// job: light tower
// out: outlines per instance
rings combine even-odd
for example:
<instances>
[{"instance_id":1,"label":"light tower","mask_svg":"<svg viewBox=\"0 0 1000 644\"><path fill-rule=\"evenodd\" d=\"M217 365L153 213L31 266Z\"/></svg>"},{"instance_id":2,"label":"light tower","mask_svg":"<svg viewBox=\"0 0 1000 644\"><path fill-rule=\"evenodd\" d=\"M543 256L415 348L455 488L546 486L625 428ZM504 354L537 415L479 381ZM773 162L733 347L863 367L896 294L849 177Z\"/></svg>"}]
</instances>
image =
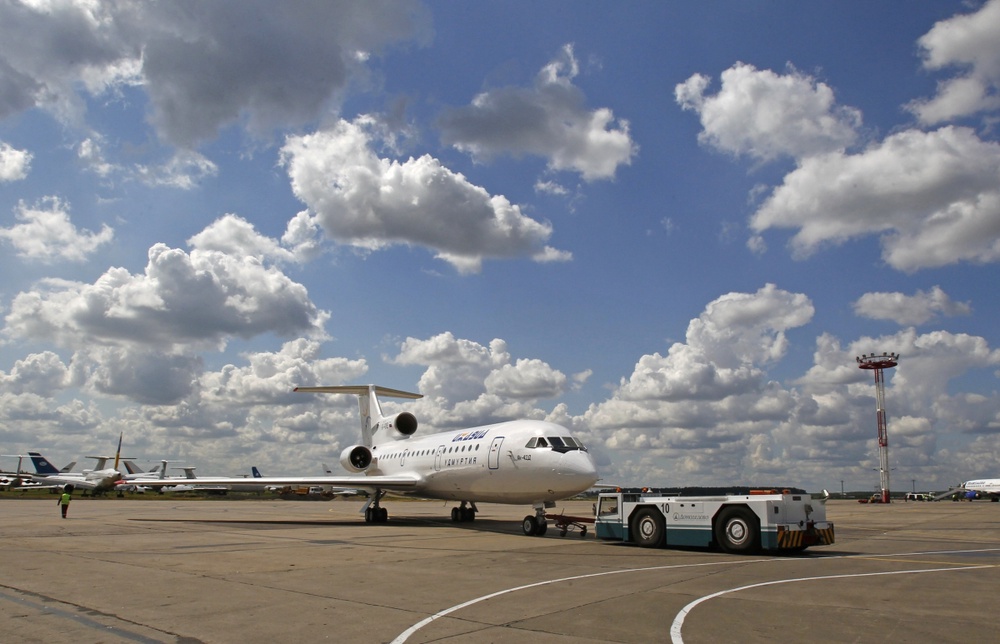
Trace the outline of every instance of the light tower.
<instances>
[{"instance_id":1,"label":"light tower","mask_svg":"<svg viewBox=\"0 0 1000 644\"><path fill-rule=\"evenodd\" d=\"M880 357L873 353L868 355L864 354L856 358L860 368L874 371L875 376L877 409L876 413L880 464L880 482L882 499L883 503L890 503L890 489L888 451L888 444L884 403L884 383L883 370L897 366L900 356L894 353L883 353Z\"/></svg>"}]
</instances>

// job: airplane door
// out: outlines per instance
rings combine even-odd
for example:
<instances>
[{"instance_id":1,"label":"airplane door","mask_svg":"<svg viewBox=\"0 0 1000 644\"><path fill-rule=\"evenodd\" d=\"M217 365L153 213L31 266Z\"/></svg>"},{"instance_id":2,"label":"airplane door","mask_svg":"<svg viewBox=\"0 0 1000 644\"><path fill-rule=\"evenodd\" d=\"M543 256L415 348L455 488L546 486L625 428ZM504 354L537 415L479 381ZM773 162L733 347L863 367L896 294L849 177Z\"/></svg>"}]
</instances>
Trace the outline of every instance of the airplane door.
<instances>
[{"instance_id":1,"label":"airplane door","mask_svg":"<svg viewBox=\"0 0 1000 644\"><path fill-rule=\"evenodd\" d=\"M435 471L440 471L441 467L442 454L443 454L445 450L445 446L441 444L437 449L435 453L434 466Z\"/></svg>"},{"instance_id":2,"label":"airplane door","mask_svg":"<svg viewBox=\"0 0 1000 644\"><path fill-rule=\"evenodd\" d=\"M488 468L492 470L499 469L500 455L500 447L504 439L502 436L498 436L493 439L491 444L488 459Z\"/></svg>"}]
</instances>

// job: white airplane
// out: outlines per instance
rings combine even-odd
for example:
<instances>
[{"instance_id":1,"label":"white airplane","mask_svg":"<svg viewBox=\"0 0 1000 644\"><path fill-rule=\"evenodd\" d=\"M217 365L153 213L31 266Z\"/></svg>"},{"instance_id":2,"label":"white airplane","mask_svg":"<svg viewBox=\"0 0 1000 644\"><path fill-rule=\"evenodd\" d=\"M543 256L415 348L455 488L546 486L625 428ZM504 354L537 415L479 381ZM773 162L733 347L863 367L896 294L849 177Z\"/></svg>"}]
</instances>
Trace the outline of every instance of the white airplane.
<instances>
[{"instance_id":1,"label":"white airplane","mask_svg":"<svg viewBox=\"0 0 1000 644\"><path fill-rule=\"evenodd\" d=\"M473 521L477 511L476 502L533 505L535 513L524 518L522 528L525 535L543 535L546 531L545 508L590 488L598 479L595 464L587 449L564 428L552 423L533 420L517 420L467 429L416 436L417 418L408 411L385 417L377 395L417 400L422 395L372 385L296 387L297 392L352 394L358 396L362 441L343 450L339 462L355 476L264 477L254 481L262 485L327 486L367 491L370 497L363 508L366 522L382 523L388 521L388 511L379 504L385 493L457 501L461 504L451 510L452 521ZM135 481L144 485L157 485L156 479ZM212 482L218 484L228 480L213 478ZM227 479L234 484L243 479Z\"/></svg>"},{"instance_id":2,"label":"white airplane","mask_svg":"<svg viewBox=\"0 0 1000 644\"><path fill-rule=\"evenodd\" d=\"M991 501L996 502L1000 501L1000 479L978 479L964 482L960 488L965 491L967 498L989 497Z\"/></svg>"},{"instance_id":3,"label":"white airplane","mask_svg":"<svg viewBox=\"0 0 1000 644\"><path fill-rule=\"evenodd\" d=\"M89 491L96 494L100 494L112 489L122 478L121 472L117 470L123 436L120 436L114 468L106 468L107 461L113 457L105 456L89 456L85 457L96 459L97 463L93 470L85 470L81 473L67 472L60 471L38 452L28 452L36 470L36 474L32 475L32 480L47 485L73 485L74 489Z\"/></svg>"}]
</instances>

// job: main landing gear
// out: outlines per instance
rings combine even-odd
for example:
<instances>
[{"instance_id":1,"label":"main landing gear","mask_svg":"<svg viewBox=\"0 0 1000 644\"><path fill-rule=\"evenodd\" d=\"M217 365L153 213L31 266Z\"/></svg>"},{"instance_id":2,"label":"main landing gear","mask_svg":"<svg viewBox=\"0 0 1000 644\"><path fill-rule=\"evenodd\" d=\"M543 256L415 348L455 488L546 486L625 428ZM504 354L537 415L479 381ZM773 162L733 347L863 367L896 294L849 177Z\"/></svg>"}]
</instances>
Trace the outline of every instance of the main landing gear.
<instances>
[{"instance_id":1,"label":"main landing gear","mask_svg":"<svg viewBox=\"0 0 1000 644\"><path fill-rule=\"evenodd\" d=\"M459 507L452 508L451 513L451 520L454 522L471 522L475 520L475 515L478 511L474 502L466 504L468 503L466 501L462 501Z\"/></svg>"},{"instance_id":2,"label":"main landing gear","mask_svg":"<svg viewBox=\"0 0 1000 644\"><path fill-rule=\"evenodd\" d=\"M525 536L544 536L547 530L548 525L545 516L545 509L544 504L539 503L534 505L535 511L535 515L529 515L525 517L522 523L522 530Z\"/></svg>"},{"instance_id":3,"label":"main landing gear","mask_svg":"<svg viewBox=\"0 0 1000 644\"><path fill-rule=\"evenodd\" d=\"M381 490L376 490L369 504L365 506L364 511L365 519L366 523L386 523L388 520L388 514L387 509L380 506L380 499L386 494Z\"/></svg>"}]
</instances>

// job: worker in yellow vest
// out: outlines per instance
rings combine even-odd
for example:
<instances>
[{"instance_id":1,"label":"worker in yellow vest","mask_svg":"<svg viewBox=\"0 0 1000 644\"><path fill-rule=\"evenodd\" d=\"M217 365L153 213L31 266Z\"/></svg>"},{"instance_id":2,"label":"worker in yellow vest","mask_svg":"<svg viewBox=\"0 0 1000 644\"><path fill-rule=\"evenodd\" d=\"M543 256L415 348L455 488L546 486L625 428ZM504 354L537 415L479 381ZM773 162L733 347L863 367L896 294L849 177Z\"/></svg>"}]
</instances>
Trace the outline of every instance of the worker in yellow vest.
<instances>
[{"instance_id":1,"label":"worker in yellow vest","mask_svg":"<svg viewBox=\"0 0 1000 644\"><path fill-rule=\"evenodd\" d=\"M64 490L58 502L61 507L62 518L66 519L69 505L71 501L74 488L73 484L67 484L64 488Z\"/></svg>"}]
</instances>

